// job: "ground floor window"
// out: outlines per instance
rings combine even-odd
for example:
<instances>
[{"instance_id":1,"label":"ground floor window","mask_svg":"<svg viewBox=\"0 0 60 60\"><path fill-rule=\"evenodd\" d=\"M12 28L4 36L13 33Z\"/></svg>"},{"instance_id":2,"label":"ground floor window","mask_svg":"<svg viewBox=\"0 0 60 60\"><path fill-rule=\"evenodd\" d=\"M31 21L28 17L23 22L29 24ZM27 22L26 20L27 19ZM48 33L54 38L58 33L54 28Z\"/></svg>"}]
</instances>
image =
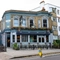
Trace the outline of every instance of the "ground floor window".
<instances>
[{"instance_id":1,"label":"ground floor window","mask_svg":"<svg viewBox=\"0 0 60 60\"><path fill-rule=\"evenodd\" d=\"M46 36L46 42L49 42L49 36Z\"/></svg>"},{"instance_id":2,"label":"ground floor window","mask_svg":"<svg viewBox=\"0 0 60 60\"><path fill-rule=\"evenodd\" d=\"M37 42L37 35L30 35L30 42Z\"/></svg>"},{"instance_id":3,"label":"ground floor window","mask_svg":"<svg viewBox=\"0 0 60 60\"><path fill-rule=\"evenodd\" d=\"M42 42L44 42L44 37L42 37Z\"/></svg>"},{"instance_id":4,"label":"ground floor window","mask_svg":"<svg viewBox=\"0 0 60 60\"><path fill-rule=\"evenodd\" d=\"M17 35L17 42L20 42L20 35Z\"/></svg>"},{"instance_id":5,"label":"ground floor window","mask_svg":"<svg viewBox=\"0 0 60 60\"><path fill-rule=\"evenodd\" d=\"M13 42L15 42L15 35L12 35L13 38Z\"/></svg>"},{"instance_id":6,"label":"ground floor window","mask_svg":"<svg viewBox=\"0 0 60 60\"><path fill-rule=\"evenodd\" d=\"M41 38L39 36L39 42L41 42Z\"/></svg>"},{"instance_id":7,"label":"ground floor window","mask_svg":"<svg viewBox=\"0 0 60 60\"><path fill-rule=\"evenodd\" d=\"M28 35L22 35L22 42L28 42Z\"/></svg>"}]
</instances>

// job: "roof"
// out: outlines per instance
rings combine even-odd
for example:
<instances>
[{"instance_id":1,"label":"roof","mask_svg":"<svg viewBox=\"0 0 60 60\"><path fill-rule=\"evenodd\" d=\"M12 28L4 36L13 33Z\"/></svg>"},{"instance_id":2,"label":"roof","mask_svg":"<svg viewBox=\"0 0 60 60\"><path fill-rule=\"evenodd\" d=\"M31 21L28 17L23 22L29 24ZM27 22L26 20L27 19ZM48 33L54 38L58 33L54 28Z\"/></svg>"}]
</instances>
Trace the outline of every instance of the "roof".
<instances>
[{"instance_id":1,"label":"roof","mask_svg":"<svg viewBox=\"0 0 60 60\"><path fill-rule=\"evenodd\" d=\"M18 10L8 10L6 11L5 11L2 17L3 18L5 14L10 13L17 13L24 14L22 13L27 14L34 14L35 15L44 13L42 14L50 14L48 15L52 14L47 11L43 11L43 10L35 12L36 11L30 11Z\"/></svg>"}]
</instances>

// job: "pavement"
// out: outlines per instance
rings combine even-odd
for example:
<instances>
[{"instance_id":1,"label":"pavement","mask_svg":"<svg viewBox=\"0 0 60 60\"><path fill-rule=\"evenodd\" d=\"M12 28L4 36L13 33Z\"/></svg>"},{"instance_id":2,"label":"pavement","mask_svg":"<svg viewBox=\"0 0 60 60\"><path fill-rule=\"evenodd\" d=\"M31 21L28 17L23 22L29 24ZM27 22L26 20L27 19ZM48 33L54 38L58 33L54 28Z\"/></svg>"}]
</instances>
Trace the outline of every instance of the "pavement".
<instances>
[{"instance_id":1,"label":"pavement","mask_svg":"<svg viewBox=\"0 0 60 60\"><path fill-rule=\"evenodd\" d=\"M34 56L38 55L38 51L40 50L37 49L33 50L29 49L25 50L14 50L10 48L7 48L7 52L0 52L0 60L7 60L15 58L17 58L21 57L19 58L23 57ZM42 49L43 56L44 55L55 54L60 53L60 49Z\"/></svg>"}]
</instances>

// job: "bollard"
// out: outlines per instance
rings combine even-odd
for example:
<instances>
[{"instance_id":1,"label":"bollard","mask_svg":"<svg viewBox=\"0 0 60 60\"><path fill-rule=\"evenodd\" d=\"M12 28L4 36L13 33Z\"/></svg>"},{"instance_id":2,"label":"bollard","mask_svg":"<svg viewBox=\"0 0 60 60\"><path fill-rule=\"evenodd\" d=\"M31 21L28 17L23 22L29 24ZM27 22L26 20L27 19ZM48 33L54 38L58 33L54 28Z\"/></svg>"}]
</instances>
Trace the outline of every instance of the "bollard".
<instances>
[{"instance_id":1,"label":"bollard","mask_svg":"<svg viewBox=\"0 0 60 60\"><path fill-rule=\"evenodd\" d=\"M42 56L42 51L39 47L39 51L38 54L41 58Z\"/></svg>"}]
</instances>

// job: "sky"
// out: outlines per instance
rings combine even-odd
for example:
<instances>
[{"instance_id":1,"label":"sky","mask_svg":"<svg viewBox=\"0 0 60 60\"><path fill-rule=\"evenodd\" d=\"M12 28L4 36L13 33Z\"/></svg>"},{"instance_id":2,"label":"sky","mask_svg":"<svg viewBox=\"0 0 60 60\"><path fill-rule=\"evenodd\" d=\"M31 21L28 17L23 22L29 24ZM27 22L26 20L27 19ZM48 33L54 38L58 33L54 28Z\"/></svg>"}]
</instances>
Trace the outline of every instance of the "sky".
<instances>
[{"instance_id":1,"label":"sky","mask_svg":"<svg viewBox=\"0 0 60 60\"><path fill-rule=\"evenodd\" d=\"M0 21L2 18L3 13L7 10L30 10L39 6L41 4L39 4L42 0L0 0ZM60 6L60 0L44 0L46 2L44 3L49 3L55 5Z\"/></svg>"}]
</instances>

